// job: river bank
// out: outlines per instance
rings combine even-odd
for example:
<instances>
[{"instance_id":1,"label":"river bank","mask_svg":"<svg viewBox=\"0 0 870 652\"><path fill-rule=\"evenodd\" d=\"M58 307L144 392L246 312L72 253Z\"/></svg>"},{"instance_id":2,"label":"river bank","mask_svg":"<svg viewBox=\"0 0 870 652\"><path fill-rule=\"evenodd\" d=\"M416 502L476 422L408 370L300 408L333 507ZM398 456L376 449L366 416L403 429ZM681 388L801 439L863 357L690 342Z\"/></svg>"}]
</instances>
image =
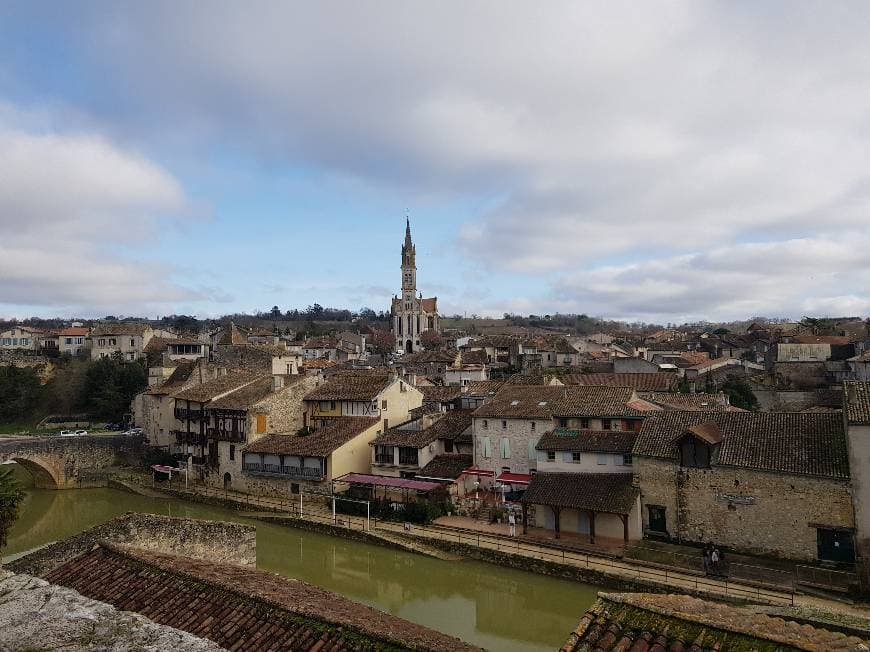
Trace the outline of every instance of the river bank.
<instances>
[{"instance_id":1,"label":"river bank","mask_svg":"<svg viewBox=\"0 0 870 652\"><path fill-rule=\"evenodd\" d=\"M520 651L551 650L559 646L587 607L594 602L599 587L549 578L473 561L452 563L410 553L245 518L236 511L169 498L157 499L111 489L91 489L55 491L29 489L20 518L10 533L9 546L3 553L8 556L76 534L129 511L250 523L257 528L257 567L307 581L371 606L493 650Z\"/></svg>"}]
</instances>

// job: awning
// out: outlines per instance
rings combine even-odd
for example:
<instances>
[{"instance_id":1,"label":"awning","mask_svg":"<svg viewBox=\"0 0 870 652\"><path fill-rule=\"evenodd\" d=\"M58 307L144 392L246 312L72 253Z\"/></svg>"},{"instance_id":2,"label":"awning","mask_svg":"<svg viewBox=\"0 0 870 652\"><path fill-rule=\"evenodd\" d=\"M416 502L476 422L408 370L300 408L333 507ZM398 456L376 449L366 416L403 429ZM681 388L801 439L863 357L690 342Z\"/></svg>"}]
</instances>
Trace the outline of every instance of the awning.
<instances>
[{"instance_id":1,"label":"awning","mask_svg":"<svg viewBox=\"0 0 870 652\"><path fill-rule=\"evenodd\" d=\"M464 475L471 475L485 477L492 477L495 475L494 471L479 469L472 467L466 469L461 473Z\"/></svg>"},{"instance_id":2,"label":"awning","mask_svg":"<svg viewBox=\"0 0 870 652\"><path fill-rule=\"evenodd\" d=\"M174 472L181 472L186 469L181 469L163 465L152 465L151 469L156 472L170 474Z\"/></svg>"},{"instance_id":3,"label":"awning","mask_svg":"<svg viewBox=\"0 0 870 652\"><path fill-rule=\"evenodd\" d=\"M444 484L437 482L410 479L355 473L349 473L334 480L337 482L344 482L349 484L371 486L380 486L421 491L430 491L434 489L441 488Z\"/></svg>"},{"instance_id":4,"label":"awning","mask_svg":"<svg viewBox=\"0 0 870 652\"><path fill-rule=\"evenodd\" d=\"M498 481L504 484L522 484L527 485L531 482L532 476L528 474L523 474L506 472L502 472L497 478Z\"/></svg>"}]
</instances>

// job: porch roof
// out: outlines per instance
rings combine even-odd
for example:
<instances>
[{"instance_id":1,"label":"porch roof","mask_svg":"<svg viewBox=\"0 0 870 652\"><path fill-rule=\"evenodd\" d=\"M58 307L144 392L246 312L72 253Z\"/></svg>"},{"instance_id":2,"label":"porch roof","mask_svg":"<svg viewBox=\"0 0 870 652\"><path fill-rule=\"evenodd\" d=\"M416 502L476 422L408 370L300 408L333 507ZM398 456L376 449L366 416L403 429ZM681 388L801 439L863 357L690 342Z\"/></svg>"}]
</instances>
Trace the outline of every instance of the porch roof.
<instances>
[{"instance_id":1,"label":"porch roof","mask_svg":"<svg viewBox=\"0 0 870 652\"><path fill-rule=\"evenodd\" d=\"M344 482L349 484L371 486L380 486L421 491L429 491L441 487L442 483L431 481L427 481L357 473L349 473L335 479L336 482Z\"/></svg>"},{"instance_id":2,"label":"porch roof","mask_svg":"<svg viewBox=\"0 0 870 652\"><path fill-rule=\"evenodd\" d=\"M625 515L630 513L637 501L639 490L632 486L632 473L576 473L538 472L533 477L521 500L524 504L537 504L560 508L567 508Z\"/></svg>"}]
</instances>

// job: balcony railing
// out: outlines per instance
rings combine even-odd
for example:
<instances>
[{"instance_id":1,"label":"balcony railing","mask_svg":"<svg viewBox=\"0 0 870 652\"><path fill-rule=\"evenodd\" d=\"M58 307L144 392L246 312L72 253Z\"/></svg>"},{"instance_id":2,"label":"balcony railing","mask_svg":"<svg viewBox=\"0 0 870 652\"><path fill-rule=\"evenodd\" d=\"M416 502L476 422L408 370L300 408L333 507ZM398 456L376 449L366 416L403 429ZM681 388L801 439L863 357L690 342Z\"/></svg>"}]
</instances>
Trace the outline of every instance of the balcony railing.
<instances>
[{"instance_id":1,"label":"balcony railing","mask_svg":"<svg viewBox=\"0 0 870 652\"><path fill-rule=\"evenodd\" d=\"M177 431L173 431L175 437L176 443L180 445L184 444L189 445L204 446L208 444L208 439L207 435L198 433L183 431Z\"/></svg>"},{"instance_id":2,"label":"balcony railing","mask_svg":"<svg viewBox=\"0 0 870 652\"><path fill-rule=\"evenodd\" d=\"M263 475L292 479L318 481L323 479L323 473L321 469L308 467L288 466L250 462L243 462L243 471L250 474Z\"/></svg>"},{"instance_id":3,"label":"balcony railing","mask_svg":"<svg viewBox=\"0 0 870 652\"><path fill-rule=\"evenodd\" d=\"M246 434L244 432L221 430L217 428L209 427L211 428L207 428L207 433L210 438L222 441L235 442L247 442Z\"/></svg>"},{"instance_id":4,"label":"balcony railing","mask_svg":"<svg viewBox=\"0 0 870 652\"><path fill-rule=\"evenodd\" d=\"M394 464L394 458L393 454L375 454L375 463L380 464L387 464L391 465Z\"/></svg>"}]
</instances>

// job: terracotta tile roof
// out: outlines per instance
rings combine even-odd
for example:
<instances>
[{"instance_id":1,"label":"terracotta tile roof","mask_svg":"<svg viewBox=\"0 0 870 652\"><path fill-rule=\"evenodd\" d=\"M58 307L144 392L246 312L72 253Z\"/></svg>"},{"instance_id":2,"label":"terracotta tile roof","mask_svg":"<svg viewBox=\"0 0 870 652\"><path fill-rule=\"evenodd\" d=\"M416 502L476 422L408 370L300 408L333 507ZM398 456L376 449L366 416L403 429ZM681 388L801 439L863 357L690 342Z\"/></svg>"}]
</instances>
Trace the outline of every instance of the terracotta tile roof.
<instances>
[{"instance_id":1,"label":"terracotta tile roof","mask_svg":"<svg viewBox=\"0 0 870 652\"><path fill-rule=\"evenodd\" d=\"M322 385L316 388L304 398L308 401L321 400L372 401L393 382L393 377L388 373L365 373L341 372L329 377Z\"/></svg>"},{"instance_id":2,"label":"terracotta tile roof","mask_svg":"<svg viewBox=\"0 0 870 652\"><path fill-rule=\"evenodd\" d=\"M420 478L447 479L454 480L460 476L465 469L473 466L473 456L471 455L452 453L454 454L442 454L435 457L419 471L416 477Z\"/></svg>"},{"instance_id":3,"label":"terracotta tile roof","mask_svg":"<svg viewBox=\"0 0 870 652\"><path fill-rule=\"evenodd\" d=\"M64 337L81 337L86 336L90 333L90 329L86 327L68 327L58 331L58 335Z\"/></svg>"},{"instance_id":4,"label":"terracotta tile roof","mask_svg":"<svg viewBox=\"0 0 870 652\"><path fill-rule=\"evenodd\" d=\"M800 335L793 338L796 343L805 344L821 344L842 345L846 345L850 343L850 338L843 336L829 336L807 335Z\"/></svg>"},{"instance_id":5,"label":"terracotta tile roof","mask_svg":"<svg viewBox=\"0 0 870 652\"><path fill-rule=\"evenodd\" d=\"M659 409L637 398L634 390L630 387L619 387L583 385L562 388L564 392L564 397L553 406L553 416L599 417L622 416L644 416L650 410Z\"/></svg>"},{"instance_id":6,"label":"terracotta tile roof","mask_svg":"<svg viewBox=\"0 0 870 652\"><path fill-rule=\"evenodd\" d=\"M49 573L47 580L73 589L90 598L109 603L119 609L138 613L158 623L170 626L213 641L226 649L243 651L300 650L410 649L437 652L475 649L456 639L379 611L307 583L248 567L216 563L128 547L103 543Z\"/></svg>"},{"instance_id":7,"label":"terracotta tile roof","mask_svg":"<svg viewBox=\"0 0 870 652\"><path fill-rule=\"evenodd\" d=\"M151 330L151 326L147 324L135 323L121 323L113 324L105 323L95 326L91 333L92 337L99 337L115 335L143 335L146 331Z\"/></svg>"},{"instance_id":8,"label":"terracotta tile roof","mask_svg":"<svg viewBox=\"0 0 870 652\"><path fill-rule=\"evenodd\" d=\"M210 402L206 408L210 409L239 410L246 410L272 393L273 380L271 374L258 379L222 397Z\"/></svg>"},{"instance_id":9,"label":"terracotta tile roof","mask_svg":"<svg viewBox=\"0 0 870 652\"><path fill-rule=\"evenodd\" d=\"M735 412L665 411L648 416L645 420L633 450L634 455L677 460L676 439L694 426L707 423L715 424L724 436L715 465L731 466L788 473L846 479L850 476L842 418L839 414L782 412Z\"/></svg>"},{"instance_id":10,"label":"terracotta tile roof","mask_svg":"<svg viewBox=\"0 0 870 652\"><path fill-rule=\"evenodd\" d=\"M486 351L481 350L473 351L462 352L461 357L462 364L487 364L488 362Z\"/></svg>"},{"instance_id":11,"label":"terracotta tile roof","mask_svg":"<svg viewBox=\"0 0 870 652\"><path fill-rule=\"evenodd\" d=\"M279 434L268 435L249 444L242 451L248 453L260 453L280 455L300 455L316 457L326 457L340 447L365 431L379 423L379 419L375 417L340 417L330 420L319 429L304 436L299 435Z\"/></svg>"},{"instance_id":12,"label":"terracotta tile roof","mask_svg":"<svg viewBox=\"0 0 870 652\"><path fill-rule=\"evenodd\" d=\"M472 425L472 410L451 410L440 414L435 422L428 427L421 430L407 430L399 428L392 428L377 437L371 444L375 445L389 445L421 448L439 439L455 441L463 437L463 433Z\"/></svg>"},{"instance_id":13,"label":"terracotta tile roof","mask_svg":"<svg viewBox=\"0 0 870 652\"><path fill-rule=\"evenodd\" d=\"M155 336L150 339L144 348L144 352L149 354L160 353L166 350L169 343L174 342L174 338L159 337Z\"/></svg>"},{"instance_id":14,"label":"terracotta tile roof","mask_svg":"<svg viewBox=\"0 0 870 652\"><path fill-rule=\"evenodd\" d=\"M303 368L308 369L321 369L330 367L337 366L338 362L324 358L319 358L317 359L309 359L303 360L302 364Z\"/></svg>"},{"instance_id":15,"label":"terracotta tile roof","mask_svg":"<svg viewBox=\"0 0 870 652\"><path fill-rule=\"evenodd\" d=\"M178 400L184 400L202 403L208 402L221 395L248 384L260 377L262 375L246 370L233 370L224 375L193 387L176 392L173 396Z\"/></svg>"},{"instance_id":16,"label":"terracotta tile roof","mask_svg":"<svg viewBox=\"0 0 870 652\"><path fill-rule=\"evenodd\" d=\"M679 379L676 374L660 372L646 372L642 373L605 373L571 374L560 376L560 380L566 385L594 385L631 387L639 391L664 392L671 391Z\"/></svg>"},{"instance_id":17,"label":"terracotta tile roof","mask_svg":"<svg viewBox=\"0 0 870 652\"><path fill-rule=\"evenodd\" d=\"M401 365L414 365L432 363L441 363L449 365L454 363L459 355L458 352L451 352L436 350L425 350L419 352L404 356L401 361Z\"/></svg>"},{"instance_id":18,"label":"terracotta tile roof","mask_svg":"<svg viewBox=\"0 0 870 652\"><path fill-rule=\"evenodd\" d=\"M688 394L678 393L644 393L641 398L670 410L721 411L743 411L742 409L729 405L724 395L703 393Z\"/></svg>"},{"instance_id":19,"label":"terracotta tile roof","mask_svg":"<svg viewBox=\"0 0 870 652\"><path fill-rule=\"evenodd\" d=\"M491 380L489 381L478 381L469 383L462 394L467 396L480 397L494 396L502 387L505 384L504 381Z\"/></svg>"},{"instance_id":20,"label":"terracotta tile roof","mask_svg":"<svg viewBox=\"0 0 870 652\"><path fill-rule=\"evenodd\" d=\"M423 298L420 304L423 311L427 313L433 314L437 312L437 298Z\"/></svg>"},{"instance_id":21,"label":"terracotta tile roof","mask_svg":"<svg viewBox=\"0 0 870 652\"><path fill-rule=\"evenodd\" d=\"M708 652L735 650L795 650L856 651L865 648L868 643L856 637L759 613L751 607L741 607L676 594L617 594L599 593L599 599L585 614L559 652L665 651Z\"/></svg>"},{"instance_id":22,"label":"terracotta tile roof","mask_svg":"<svg viewBox=\"0 0 870 652\"><path fill-rule=\"evenodd\" d=\"M870 383L866 382L844 382L844 403L849 423L866 424L870 423Z\"/></svg>"},{"instance_id":23,"label":"terracotta tile roof","mask_svg":"<svg viewBox=\"0 0 870 652\"><path fill-rule=\"evenodd\" d=\"M416 387L423 393L424 401L429 402L448 402L453 401L461 396L461 387L457 385L447 386L432 386Z\"/></svg>"},{"instance_id":24,"label":"terracotta tile roof","mask_svg":"<svg viewBox=\"0 0 870 652\"><path fill-rule=\"evenodd\" d=\"M538 351L549 352L554 352L558 354L577 354L578 350L571 345L566 338L559 336L539 336L531 340L529 344L537 347Z\"/></svg>"},{"instance_id":25,"label":"terracotta tile roof","mask_svg":"<svg viewBox=\"0 0 870 652\"><path fill-rule=\"evenodd\" d=\"M184 383L189 379L197 365L196 361L181 361L178 365L161 385L146 390L146 393L153 395L167 395L179 390Z\"/></svg>"},{"instance_id":26,"label":"terracotta tile roof","mask_svg":"<svg viewBox=\"0 0 870 652\"><path fill-rule=\"evenodd\" d=\"M639 490L632 486L632 473L563 473L539 472L534 475L520 502L525 503L620 514L628 514L636 504Z\"/></svg>"},{"instance_id":27,"label":"terracotta tile roof","mask_svg":"<svg viewBox=\"0 0 870 652\"><path fill-rule=\"evenodd\" d=\"M545 433L538 442L535 449L545 451L598 452L631 453L633 447L637 437L637 433L629 431L613 431L583 430L563 428L557 428Z\"/></svg>"},{"instance_id":28,"label":"terracotta tile roof","mask_svg":"<svg viewBox=\"0 0 870 652\"><path fill-rule=\"evenodd\" d=\"M534 385L530 386L514 385L505 385L496 395L474 412L474 417L513 418L530 418L549 419L552 415L553 404L563 398L565 388L560 386Z\"/></svg>"}]
</instances>

